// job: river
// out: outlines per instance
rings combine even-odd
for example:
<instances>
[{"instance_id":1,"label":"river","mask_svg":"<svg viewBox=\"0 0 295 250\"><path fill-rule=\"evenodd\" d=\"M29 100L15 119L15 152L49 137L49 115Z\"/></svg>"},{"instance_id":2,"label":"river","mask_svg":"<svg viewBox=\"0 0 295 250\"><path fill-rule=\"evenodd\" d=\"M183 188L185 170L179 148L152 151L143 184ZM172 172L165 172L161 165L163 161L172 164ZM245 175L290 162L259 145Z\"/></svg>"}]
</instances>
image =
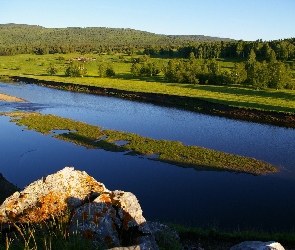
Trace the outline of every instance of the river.
<instances>
[{"instance_id":1,"label":"river","mask_svg":"<svg viewBox=\"0 0 295 250\"><path fill-rule=\"evenodd\" d=\"M144 212L144 216L149 220L169 221L192 226L215 226L226 229L241 229L294 230L295 212L295 130L205 115L177 109L107 97L63 91L22 83L0 83L0 92L26 99L29 103L12 103L0 101L0 111L22 110L38 112L66 117L96 125L104 128L136 133L155 139L177 140L187 145L195 145L250 157L266 161L279 167L280 173L258 176L225 172L203 171L179 167L147 159L143 157L128 156L123 154L94 149L88 149L63 141L25 129L10 122L8 117L0 116L0 133L1 143L0 148L1 172L7 179L21 188L44 175L53 173L66 166L73 166L79 170L85 171L99 181L104 183L109 190L117 189L132 192L137 196Z\"/></svg>"}]
</instances>

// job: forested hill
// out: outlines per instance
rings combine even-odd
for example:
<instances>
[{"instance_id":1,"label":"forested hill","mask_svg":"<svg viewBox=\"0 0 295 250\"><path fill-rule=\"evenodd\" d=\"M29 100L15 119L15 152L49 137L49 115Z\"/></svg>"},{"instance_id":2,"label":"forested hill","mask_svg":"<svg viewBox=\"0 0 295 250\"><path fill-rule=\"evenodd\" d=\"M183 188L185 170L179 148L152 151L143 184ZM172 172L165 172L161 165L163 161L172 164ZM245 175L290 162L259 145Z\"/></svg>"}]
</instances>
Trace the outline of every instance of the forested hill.
<instances>
[{"instance_id":1,"label":"forested hill","mask_svg":"<svg viewBox=\"0 0 295 250\"><path fill-rule=\"evenodd\" d=\"M213 37L209 36L199 35L168 35L169 38L176 39L184 41L189 41L198 42L196 41L203 42L207 42L224 41L235 41L234 39L226 38Z\"/></svg>"},{"instance_id":2,"label":"forested hill","mask_svg":"<svg viewBox=\"0 0 295 250\"><path fill-rule=\"evenodd\" d=\"M177 45L182 44L188 41L228 41L231 39L227 39L197 35L198 36L177 36L175 35L171 36L158 34L132 29L97 27L90 27L82 28L78 27L58 28L47 28L35 25L15 24L0 24L0 46L11 46L38 45L67 44L89 44L93 45L95 44L116 46L129 45L137 46L156 45Z\"/></svg>"},{"instance_id":3,"label":"forested hill","mask_svg":"<svg viewBox=\"0 0 295 250\"><path fill-rule=\"evenodd\" d=\"M192 51L197 58L208 58L240 56L247 58L252 48L258 57L262 58L269 54L271 48L276 55L277 59L284 60L289 58L293 58L295 45L295 38L266 42L259 41L253 42L241 41L234 40L227 38L222 38L199 35L166 35L131 29L100 27L89 27L83 28L79 27L57 28L47 28L37 25L15 24L10 24L0 24L0 55L33 54L40 54L71 53L75 52L82 53L124 53L131 54L136 51L140 50L144 50L146 54L152 55L158 53L171 55L175 51L180 52L183 57L188 57Z\"/></svg>"}]
</instances>

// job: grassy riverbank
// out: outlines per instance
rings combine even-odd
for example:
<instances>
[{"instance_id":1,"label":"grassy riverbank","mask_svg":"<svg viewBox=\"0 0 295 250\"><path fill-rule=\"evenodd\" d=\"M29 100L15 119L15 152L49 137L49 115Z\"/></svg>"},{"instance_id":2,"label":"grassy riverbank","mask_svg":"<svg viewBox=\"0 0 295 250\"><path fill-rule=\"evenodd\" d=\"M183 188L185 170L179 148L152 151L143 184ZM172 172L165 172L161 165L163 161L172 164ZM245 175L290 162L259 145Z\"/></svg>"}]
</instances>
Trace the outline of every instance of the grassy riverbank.
<instances>
[{"instance_id":1,"label":"grassy riverbank","mask_svg":"<svg viewBox=\"0 0 295 250\"><path fill-rule=\"evenodd\" d=\"M68 60L72 58L82 56L77 54L73 54L59 55L56 54L52 55L28 55L6 56L1 57L0 75L11 76L20 76L42 80L69 83L106 88L110 88L127 91L149 93L174 95L184 97L190 97L233 107L288 113L295 114L295 91L289 90L275 90L271 89L261 90L255 90L249 86L237 85L230 85L222 86L167 83L164 79L162 74L152 77L143 77L133 78L130 72L131 63L131 56L123 55L102 55L92 54L83 56L87 58L95 58L95 60L87 62L84 66L87 70L87 75L82 78L66 77L64 74L65 68L68 64ZM98 77L98 66L103 63L106 64L111 64L117 76L110 78L102 78ZM223 69L229 69L233 66L235 61L225 60L220 59L219 62ZM52 76L48 75L46 71L50 64L55 64L58 70L56 75ZM167 63L169 59L165 58L152 58L151 60L156 62L160 65Z\"/></svg>"},{"instance_id":2,"label":"grassy riverbank","mask_svg":"<svg viewBox=\"0 0 295 250\"><path fill-rule=\"evenodd\" d=\"M28 113L14 112L5 115L11 116L17 124L44 134L48 134L55 130L66 130L65 133L55 135L54 138L56 138L67 141L89 148L103 149L108 151L117 152L124 152L129 155L137 155L146 157L152 160L159 161L183 167L190 167L201 170L229 171L254 174L256 175L277 172L277 168L268 163L251 158L229 154L196 146L184 146L181 142L164 140L156 140L135 134L111 130L102 130L100 127L73 120L52 115L42 115L39 113Z\"/></svg>"}]
</instances>

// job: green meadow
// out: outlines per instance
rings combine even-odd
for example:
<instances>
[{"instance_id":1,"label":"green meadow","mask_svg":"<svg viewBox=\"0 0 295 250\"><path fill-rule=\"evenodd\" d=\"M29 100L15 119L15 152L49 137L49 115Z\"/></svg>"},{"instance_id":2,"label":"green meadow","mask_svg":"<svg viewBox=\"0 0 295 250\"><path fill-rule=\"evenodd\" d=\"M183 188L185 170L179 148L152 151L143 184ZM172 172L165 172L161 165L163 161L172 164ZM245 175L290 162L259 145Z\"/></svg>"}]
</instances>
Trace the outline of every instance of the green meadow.
<instances>
[{"instance_id":1,"label":"green meadow","mask_svg":"<svg viewBox=\"0 0 295 250\"><path fill-rule=\"evenodd\" d=\"M91 54L83 55L86 58L94 58L95 60L85 62L84 66L87 70L87 74L83 77L65 77L65 70L68 65L71 58L80 57L81 54L51 54L41 55L25 54L13 56L1 56L0 61L0 74L4 79L10 76L22 76L42 80L70 83L107 88L137 92L163 94L190 97L231 106L252 109L290 113L295 113L295 90L279 89L281 90L269 89L258 90L246 85L207 85L176 83L169 83L164 79L162 71L159 75L150 77L137 77L133 78L130 71L132 58L142 57L142 55L129 56L124 54L105 55ZM99 77L98 72L98 68L100 64L111 65L116 74L114 77ZM237 60L232 60L218 59L222 69L229 71ZM151 61L157 62L160 68L167 63L171 59L158 57L159 58L151 58ZM51 64L55 65L57 69L57 74L52 76L47 74L47 69Z\"/></svg>"}]
</instances>

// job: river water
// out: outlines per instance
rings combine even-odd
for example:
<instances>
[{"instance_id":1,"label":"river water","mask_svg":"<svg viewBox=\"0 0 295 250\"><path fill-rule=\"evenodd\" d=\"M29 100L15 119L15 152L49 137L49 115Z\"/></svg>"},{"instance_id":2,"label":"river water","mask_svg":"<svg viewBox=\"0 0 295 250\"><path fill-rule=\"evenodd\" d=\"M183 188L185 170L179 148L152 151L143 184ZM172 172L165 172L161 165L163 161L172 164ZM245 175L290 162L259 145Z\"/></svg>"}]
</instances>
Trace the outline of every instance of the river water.
<instances>
[{"instance_id":1,"label":"river water","mask_svg":"<svg viewBox=\"0 0 295 250\"><path fill-rule=\"evenodd\" d=\"M66 166L73 166L79 170L85 171L99 181L105 184L108 189L113 190L117 189L132 192L137 196L144 212L144 216L149 220L169 221L192 226L215 226L226 229L245 229L294 230L295 217L295 130L205 115L177 109L129 101L111 97L105 97L57 90L24 83L0 83L0 92L26 99L29 103L12 103L0 101L0 111L23 110L40 112L44 114L53 114L93 124L104 128L136 133L155 139L177 140L187 145L195 145L264 160L281 168L279 173L260 176L227 172L201 171L179 167L138 157L95 149L88 149L35 132L27 130L10 122L8 117L0 116L0 150L1 172L7 179L21 188L44 175L51 174Z\"/></svg>"}]
</instances>

